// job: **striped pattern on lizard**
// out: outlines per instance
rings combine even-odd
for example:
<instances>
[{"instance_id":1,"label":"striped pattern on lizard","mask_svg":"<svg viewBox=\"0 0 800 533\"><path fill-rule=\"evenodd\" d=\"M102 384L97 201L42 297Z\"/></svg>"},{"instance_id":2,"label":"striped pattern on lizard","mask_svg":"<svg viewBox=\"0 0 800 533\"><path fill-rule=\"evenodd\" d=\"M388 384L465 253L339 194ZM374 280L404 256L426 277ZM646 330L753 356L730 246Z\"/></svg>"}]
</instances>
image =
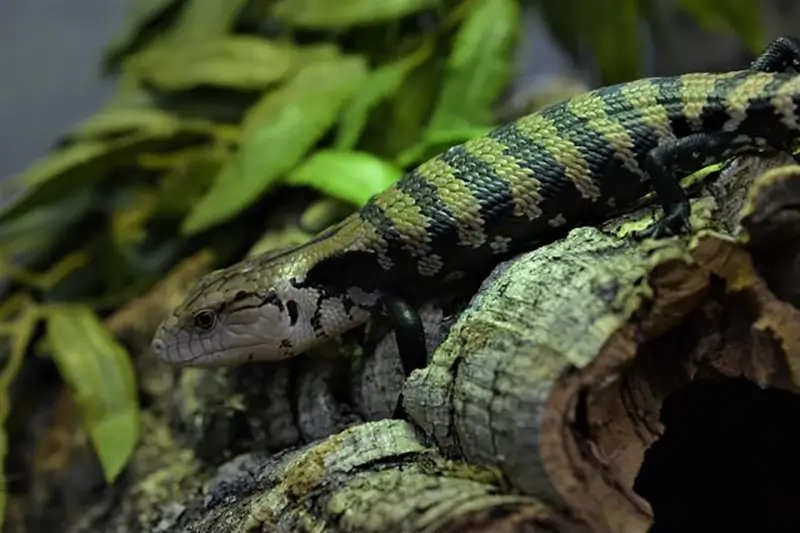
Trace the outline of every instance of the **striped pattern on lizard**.
<instances>
[{"instance_id":1,"label":"striped pattern on lizard","mask_svg":"<svg viewBox=\"0 0 800 533\"><path fill-rule=\"evenodd\" d=\"M678 180L704 166L741 154L759 151L790 151L800 134L800 77L788 69L800 70L800 40L779 37L746 70L723 73L693 73L679 76L643 79L590 91L498 128L487 135L453 147L417 167L385 191L371 198L359 211L300 246L251 258L207 275L159 328L151 345L156 356L167 363L200 366L220 365L253 360L277 360L297 355L382 313L391 317L406 370L424 364L424 343L415 306L461 276L487 273L499 260L535 247L574 226L599 221L654 190L665 214L634 238L655 238L682 233L688 230L689 202Z\"/></svg>"}]
</instances>

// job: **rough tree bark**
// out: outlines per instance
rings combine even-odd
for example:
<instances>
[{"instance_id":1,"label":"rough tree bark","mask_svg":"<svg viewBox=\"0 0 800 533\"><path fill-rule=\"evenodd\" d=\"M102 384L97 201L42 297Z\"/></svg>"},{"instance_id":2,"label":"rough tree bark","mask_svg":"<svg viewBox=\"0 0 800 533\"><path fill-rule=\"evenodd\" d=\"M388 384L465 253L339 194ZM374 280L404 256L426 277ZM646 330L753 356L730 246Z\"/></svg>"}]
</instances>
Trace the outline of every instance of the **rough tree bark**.
<instances>
[{"instance_id":1,"label":"rough tree bark","mask_svg":"<svg viewBox=\"0 0 800 533\"><path fill-rule=\"evenodd\" d=\"M147 356L138 358L142 387L152 402L144 418L143 442L116 493L88 512L71 532L407 532L586 532L645 533L653 520L652 508L632 488L646 451L663 431L658 414L664 398L700 376L743 376L761 386L797 391L800 381L800 292L795 281L800 273L800 168L781 156L772 160L746 159L725 170L694 202L692 236L637 243L622 235L648 222L654 209L644 209L598 228L580 227L562 239L498 266L457 320L447 319L435 306L425 312L433 355L427 367L414 372L404 384L390 336L363 352L348 342L333 344L294 361L235 369L170 371ZM161 315L180 298L181 288L205 270L203 255L141 300L108 322L140 354ZM401 386L409 421L385 419Z\"/></svg>"}]
</instances>

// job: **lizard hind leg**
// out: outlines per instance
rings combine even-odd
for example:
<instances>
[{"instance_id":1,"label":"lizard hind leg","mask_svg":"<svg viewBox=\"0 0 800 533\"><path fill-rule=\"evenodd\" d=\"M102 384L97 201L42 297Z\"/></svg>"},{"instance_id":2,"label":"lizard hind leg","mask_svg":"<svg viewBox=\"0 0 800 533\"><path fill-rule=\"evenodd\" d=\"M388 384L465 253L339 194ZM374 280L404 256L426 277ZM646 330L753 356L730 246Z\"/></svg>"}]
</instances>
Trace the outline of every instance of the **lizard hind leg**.
<instances>
[{"instance_id":1,"label":"lizard hind leg","mask_svg":"<svg viewBox=\"0 0 800 533\"><path fill-rule=\"evenodd\" d=\"M770 42L764 50L750 65L751 70L766 72L786 72L791 66L800 73L800 39L783 36L777 38Z\"/></svg>"},{"instance_id":2,"label":"lizard hind leg","mask_svg":"<svg viewBox=\"0 0 800 533\"><path fill-rule=\"evenodd\" d=\"M681 174L689 174L692 169L699 169L710 160L715 161L725 157L727 151L730 147L730 136L722 133L695 133L661 145L648 152L644 162L644 168L652 181L656 196L664 211L662 217L645 229L633 233L633 238L639 240L647 238L661 238L688 233L690 229L690 206L688 197L680 184Z\"/></svg>"}]
</instances>

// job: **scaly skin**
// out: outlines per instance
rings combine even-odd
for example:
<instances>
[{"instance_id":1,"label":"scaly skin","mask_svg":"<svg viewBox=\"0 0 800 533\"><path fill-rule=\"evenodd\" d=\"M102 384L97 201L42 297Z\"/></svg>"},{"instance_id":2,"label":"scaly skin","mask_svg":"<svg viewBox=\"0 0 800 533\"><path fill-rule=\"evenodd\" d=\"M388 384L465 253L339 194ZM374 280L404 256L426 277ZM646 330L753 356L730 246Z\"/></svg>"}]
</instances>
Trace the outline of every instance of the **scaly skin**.
<instances>
[{"instance_id":1,"label":"scaly skin","mask_svg":"<svg viewBox=\"0 0 800 533\"><path fill-rule=\"evenodd\" d=\"M707 165L756 150L785 150L794 144L800 131L797 106L800 101L800 76L783 71L798 64L800 46L792 39L778 39L746 70L719 74L703 73L639 80L591 91L500 127L485 136L453 147L419 166L387 190L373 197L361 210L298 248L266 254L209 274L160 327L153 341L153 353L166 362L185 365L219 365L256 359L277 360L299 354L368 320L389 296L417 303L434 296L451 281L487 270L503 258L534 247L578 225L600 221L612 211L621 210L654 189L666 215L637 237L658 237L687 231L689 204L677 180Z\"/></svg>"}]
</instances>

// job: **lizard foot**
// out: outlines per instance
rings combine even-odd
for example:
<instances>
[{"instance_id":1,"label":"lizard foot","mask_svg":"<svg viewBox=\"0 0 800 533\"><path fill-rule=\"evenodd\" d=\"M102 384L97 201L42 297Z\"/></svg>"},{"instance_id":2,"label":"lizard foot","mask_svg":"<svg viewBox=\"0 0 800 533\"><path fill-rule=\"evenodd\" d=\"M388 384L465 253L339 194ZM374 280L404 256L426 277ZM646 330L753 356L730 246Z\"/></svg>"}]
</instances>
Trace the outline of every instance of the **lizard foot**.
<instances>
[{"instance_id":1,"label":"lizard foot","mask_svg":"<svg viewBox=\"0 0 800 533\"><path fill-rule=\"evenodd\" d=\"M690 211L688 203L680 203L671 207L662 218L658 220L643 230L633 232L632 237L636 240L643 240L647 238L655 239L659 239L688 233L691 229L690 218Z\"/></svg>"}]
</instances>

